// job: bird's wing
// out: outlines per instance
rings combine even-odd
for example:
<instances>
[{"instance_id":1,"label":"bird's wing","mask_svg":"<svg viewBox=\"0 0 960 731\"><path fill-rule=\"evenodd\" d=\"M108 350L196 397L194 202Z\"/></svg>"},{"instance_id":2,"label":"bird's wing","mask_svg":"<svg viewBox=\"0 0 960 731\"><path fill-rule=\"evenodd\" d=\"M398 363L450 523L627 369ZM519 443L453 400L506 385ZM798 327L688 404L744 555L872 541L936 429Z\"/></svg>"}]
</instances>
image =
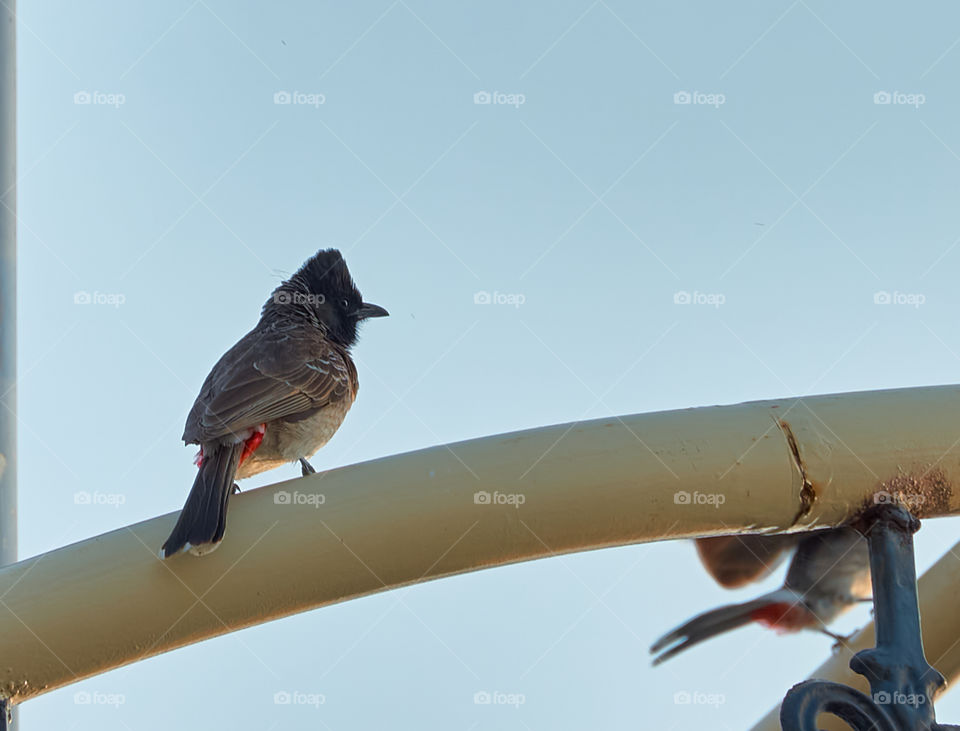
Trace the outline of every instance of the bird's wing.
<instances>
[{"instance_id":1,"label":"bird's wing","mask_svg":"<svg viewBox=\"0 0 960 731\"><path fill-rule=\"evenodd\" d=\"M356 371L346 352L317 333L300 333L253 329L220 359L207 378L188 417L183 439L189 443L200 443L232 436L238 438L248 428L279 418L303 418L328 404L355 395Z\"/></svg>"},{"instance_id":2,"label":"bird's wing","mask_svg":"<svg viewBox=\"0 0 960 731\"><path fill-rule=\"evenodd\" d=\"M784 585L802 595L812 591L851 595L854 586L869 574L869 555L866 539L853 528L838 528L813 532L805 535L799 544L788 571Z\"/></svg>"},{"instance_id":3,"label":"bird's wing","mask_svg":"<svg viewBox=\"0 0 960 731\"><path fill-rule=\"evenodd\" d=\"M696 547L702 563L714 579L724 588L736 588L765 578L779 565L786 555L802 538L796 534L783 535L735 535L704 538L696 540Z\"/></svg>"}]
</instances>

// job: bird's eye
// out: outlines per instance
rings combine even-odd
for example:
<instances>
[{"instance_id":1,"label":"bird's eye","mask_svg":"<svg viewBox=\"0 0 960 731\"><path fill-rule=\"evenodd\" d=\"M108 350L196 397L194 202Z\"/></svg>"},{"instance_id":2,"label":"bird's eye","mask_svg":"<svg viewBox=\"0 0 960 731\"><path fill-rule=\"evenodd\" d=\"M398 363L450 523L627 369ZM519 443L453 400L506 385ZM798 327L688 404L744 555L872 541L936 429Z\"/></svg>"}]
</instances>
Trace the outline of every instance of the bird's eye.
<instances>
[{"instance_id":1,"label":"bird's eye","mask_svg":"<svg viewBox=\"0 0 960 731\"><path fill-rule=\"evenodd\" d=\"M345 298L340 300L340 304L342 308L346 309L349 308L349 301Z\"/></svg>"}]
</instances>

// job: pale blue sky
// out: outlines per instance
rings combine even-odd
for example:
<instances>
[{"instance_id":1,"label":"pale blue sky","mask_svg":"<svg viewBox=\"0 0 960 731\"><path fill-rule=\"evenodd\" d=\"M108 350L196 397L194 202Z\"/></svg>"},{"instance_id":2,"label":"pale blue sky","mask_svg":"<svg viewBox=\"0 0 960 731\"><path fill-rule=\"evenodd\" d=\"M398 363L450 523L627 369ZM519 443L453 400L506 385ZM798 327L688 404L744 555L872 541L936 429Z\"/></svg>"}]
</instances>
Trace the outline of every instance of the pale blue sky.
<instances>
[{"instance_id":1,"label":"pale blue sky","mask_svg":"<svg viewBox=\"0 0 960 731\"><path fill-rule=\"evenodd\" d=\"M207 0L142 3L20 2L20 553L24 557L180 508L193 478L192 451L179 441L185 415L215 358L251 327L272 287L319 247L341 247L365 296L393 314L366 326L356 349L362 391L342 430L313 462L321 469L465 438L584 418L805 394L957 382L960 359L956 273L960 265L959 12L954 4L790 3L469 2L254 3ZM646 647L662 632L698 611L760 591L724 592L707 580L687 542L593 552L475 573L329 607L173 652L38 698L22 707L22 729L317 728L321 729L745 729L826 656L830 640L744 629L651 670ZM921 571L955 542L954 523L933 521L917 537ZM524 695L520 707L475 705L478 690ZM687 690L723 695L718 706L674 705L674 693ZM282 691L324 695L321 707L274 704ZM521 306L474 304L479 291L522 296ZM76 692L123 697L120 706L75 703ZM123 296L120 305L73 303L82 292ZM960 695L938 703L940 719L960 721ZM913 296L923 304L874 304L877 291ZM674 304L677 292L711 296L722 305ZM112 504L76 505L75 492L111 495ZM297 476L291 467L249 481L247 488ZM837 624L843 632L861 625L869 614L864 606ZM275 105L275 93L314 95ZM699 92L694 104L673 103L681 92ZM475 105L480 91L509 95Z\"/></svg>"}]
</instances>

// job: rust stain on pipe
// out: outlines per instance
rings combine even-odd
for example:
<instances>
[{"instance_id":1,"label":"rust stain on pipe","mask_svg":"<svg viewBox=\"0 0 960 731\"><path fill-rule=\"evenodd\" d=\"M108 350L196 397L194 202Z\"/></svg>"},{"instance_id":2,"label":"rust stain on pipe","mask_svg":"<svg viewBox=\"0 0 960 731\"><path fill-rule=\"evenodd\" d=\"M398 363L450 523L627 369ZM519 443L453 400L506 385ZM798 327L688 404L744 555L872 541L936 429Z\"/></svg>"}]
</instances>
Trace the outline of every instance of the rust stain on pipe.
<instances>
[{"instance_id":1,"label":"rust stain on pipe","mask_svg":"<svg viewBox=\"0 0 960 731\"><path fill-rule=\"evenodd\" d=\"M786 440L792 460L799 473L802 482L799 496L801 504L790 525L794 525L811 511L817 496L813 483L808 475L802 458L797 440L787 420L779 419L776 423Z\"/></svg>"},{"instance_id":2,"label":"rust stain on pipe","mask_svg":"<svg viewBox=\"0 0 960 731\"><path fill-rule=\"evenodd\" d=\"M936 467L929 467L924 470L918 469L908 472L901 472L890 478L879 482L872 498L867 500L864 509L871 504L888 502L901 504L914 515L920 518L941 514L946 506L950 505L953 492L952 484L943 470Z\"/></svg>"}]
</instances>

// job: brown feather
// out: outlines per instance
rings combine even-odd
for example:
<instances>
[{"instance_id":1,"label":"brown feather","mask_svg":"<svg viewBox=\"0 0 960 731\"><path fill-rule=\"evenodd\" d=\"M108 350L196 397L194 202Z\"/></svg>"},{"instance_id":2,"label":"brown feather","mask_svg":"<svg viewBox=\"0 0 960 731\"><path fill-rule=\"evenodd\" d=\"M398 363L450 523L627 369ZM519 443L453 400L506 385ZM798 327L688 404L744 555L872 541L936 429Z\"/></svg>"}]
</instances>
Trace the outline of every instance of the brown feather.
<instances>
[{"instance_id":1,"label":"brown feather","mask_svg":"<svg viewBox=\"0 0 960 731\"><path fill-rule=\"evenodd\" d=\"M233 436L239 440L251 426L276 420L304 418L318 409L349 397L351 401L357 390L357 372L345 349L326 339L321 332L300 331L296 336L268 325L262 330L259 326L244 337L218 361L204 385L188 417L183 439L189 443L202 443Z\"/></svg>"}]
</instances>

